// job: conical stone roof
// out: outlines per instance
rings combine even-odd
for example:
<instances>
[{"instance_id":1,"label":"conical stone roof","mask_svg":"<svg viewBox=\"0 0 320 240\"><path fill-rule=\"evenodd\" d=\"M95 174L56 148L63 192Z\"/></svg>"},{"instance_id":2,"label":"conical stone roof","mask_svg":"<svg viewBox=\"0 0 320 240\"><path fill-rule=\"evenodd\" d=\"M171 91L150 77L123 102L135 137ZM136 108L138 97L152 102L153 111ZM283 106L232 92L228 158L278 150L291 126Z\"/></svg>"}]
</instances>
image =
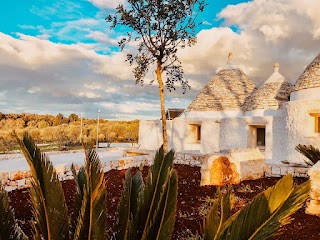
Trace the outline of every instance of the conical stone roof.
<instances>
[{"instance_id":1,"label":"conical stone roof","mask_svg":"<svg viewBox=\"0 0 320 240\"><path fill-rule=\"evenodd\" d=\"M243 106L243 111L249 111L259 109L263 109L267 110L271 109L273 110L277 110L281 108L283 103L289 101L289 96L293 89L293 85L286 81L284 77L279 73L279 64L275 64L274 68L274 72L266 81L262 87L252 93L252 95L248 98Z\"/></svg>"},{"instance_id":2,"label":"conical stone roof","mask_svg":"<svg viewBox=\"0 0 320 240\"><path fill-rule=\"evenodd\" d=\"M236 110L240 110L247 97L251 95L252 91L255 89L255 85L248 77L244 72L239 69L230 68L231 64L228 64L228 68L225 68L219 71L215 76L204 88L200 93L192 102L188 107L188 111L213 111Z\"/></svg>"},{"instance_id":3,"label":"conical stone roof","mask_svg":"<svg viewBox=\"0 0 320 240\"><path fill-rule=\"evenodd\" d=\"M294 91L297 91L310 88L320 87L320 53L310 64L305 70L302 75L301 75L297 81Z\"/></svg>"}]
</instances>

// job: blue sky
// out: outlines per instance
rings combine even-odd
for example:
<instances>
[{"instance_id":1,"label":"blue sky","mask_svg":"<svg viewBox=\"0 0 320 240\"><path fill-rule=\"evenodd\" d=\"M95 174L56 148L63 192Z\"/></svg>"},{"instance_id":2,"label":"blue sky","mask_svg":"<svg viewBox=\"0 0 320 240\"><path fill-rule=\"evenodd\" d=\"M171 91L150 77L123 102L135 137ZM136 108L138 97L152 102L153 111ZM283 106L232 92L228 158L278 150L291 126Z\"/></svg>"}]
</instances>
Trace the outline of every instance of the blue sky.
<instances>
[{"instance_id":1,"label":"blue sky","mask_svg":"<svg viewBox=\"0 0 320 240\"><path fill-rule=\"evenodd\" d=\"M104 19L113 9L116 4L125 1L98 0L60 1L38 0L11 0L2 2L0 12L0 111L5 113L16 112L50 113L55 114L60 112L66 115L81 112L88 117L95 117L97 110L101 109L103 118L142 119L160 118L157 85L136 86L134 82L130 66L124 62L126 52L134 50L133 45L121 53L117 45L118 38L126 33L120 30L110 30ZM288 80L293 83L312 59L318 54L320 33L320 18L315 9L319 9L319 0L310 0L304 4L297 0L256 0L252 1L230 0L211 1L199 18L204 24L197 29L199 43L193 48L184 50L179 53L185 70L185 77L190 81L192 89L185 96L179 91L167 94L167 107L186 108L201 89L226 62L226 57L229 52L235 52L234 62L259 85L272 74L272 65L276 61L282 65L281 71ZM153 77L151 72L147 80Z\"/></svg>"},{"instance_id":2,"label":"blue sky","mask_svg":"<svg viewBox=\"0 0 320 240\"><path fill-rule=\"evenodd\" d=\"M94 1L82 0L77 1L73 0L62 0L58 1L40 0L12 0L10 1L5 1L2 5L0 19L0 31L11 36L16 37L16 33L22 33L28 35L45 38L55 43L74 44L81 42L84 43L93 43L100 44L97 40L89 37L87 33L93 30L104 32L108 30L108 24L103 20L112 10L112 8L100 8L94 5ZM217 19L216 15L224 8L228 5L235 4L248 1L240 0L222 0L209 3L204 12L200 15L199 20L204 23L196 29L198 32L203 29L207 29L221 25L223 19ZM81 20L91 20L93 19L100 22L92 25L88 24L87 28L81 29L76 23ZM112 51L118 51L118 48L113 47ZM106 45L105 48L111 47ZM68 29L65 28L70 25Z\"/></svg>"}]
</instances>

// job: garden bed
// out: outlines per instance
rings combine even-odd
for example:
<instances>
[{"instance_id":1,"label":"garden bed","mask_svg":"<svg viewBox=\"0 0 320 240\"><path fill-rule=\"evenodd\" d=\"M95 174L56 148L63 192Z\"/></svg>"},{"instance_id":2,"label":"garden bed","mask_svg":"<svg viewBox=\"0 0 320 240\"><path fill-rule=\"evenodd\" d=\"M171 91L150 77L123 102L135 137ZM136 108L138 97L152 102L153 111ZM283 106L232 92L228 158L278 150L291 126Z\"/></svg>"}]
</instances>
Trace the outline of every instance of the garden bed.
<instances>
[{"instance_id":1,"label":"garden bed","mask_svg":"<svg viewBox=\"0 0 320 240\"><path fill-rule=\"evenodd\" d=\"M175 226L172 239L185 239L199 235L203 217L208 212L210 204L215 195L216 189L214 186L204 186L200 187L200 167L192 167L185 165L174 165L179 177L178 188L178 202ZM293 215L294 219L291 224L282 228L283 234L274 239L285 240L320 239L320 230L319 217L304 214L305 209L304 207ZM121 197L122 183L125 174L125 170L118 171L112 170L105 174L107 181L107 202L106 200L108 233L115 221L115 214L120 197ZM262 178L264 179L246 181L234 186L235 198L235 211L239 209L246 203L256 195L268 187L274 185L280 178ZM16 190L9 193L11 204L14 208L16 213L16 218L19 219L19 224L26 233L30 236L31 232L29 221L31 218L31 209L28 200L28 190ZM62 183L70 213L73 214L73 203L74 183L71 179ZM307 180L304 178L295 178L295 183L299 184ZM142 172L144 177L146 177L148 169L145 167Z\"/></svg>"}]
</instances>

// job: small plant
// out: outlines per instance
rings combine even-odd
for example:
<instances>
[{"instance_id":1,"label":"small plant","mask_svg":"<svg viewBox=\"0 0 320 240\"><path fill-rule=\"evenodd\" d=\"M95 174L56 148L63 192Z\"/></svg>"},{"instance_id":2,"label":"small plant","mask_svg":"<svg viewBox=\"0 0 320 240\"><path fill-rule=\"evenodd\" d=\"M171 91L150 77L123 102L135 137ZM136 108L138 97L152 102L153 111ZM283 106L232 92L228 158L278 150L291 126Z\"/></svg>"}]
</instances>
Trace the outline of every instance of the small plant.
<instances>
[{"instance_id":1,"label":"small plant","mask_svg":"<svg viewBox=\"0 0 320 240\"><path fill-rule=\"evenodd\" d=\"M280 227L291 222L291 215L301 208L309 195L310 187L310 182L308 181L296 187L293 184L293 178L291 174L288 174L278 181L275 186L271 187L254 197L252 201L246 205L232 216L230 214L232 208L231 199L232 199L231 188L223 195L218 189L218 197L214 202L210 211L204 221L203 227L204 237L205 240L213 239L218 240L230 239L245 240L263 240L279 234Z\"/></svg>"},{"instance_id":2,"label":"small plant","mask_svg":"<svg viewBox=\"0 0 320 240\"><path fill-rule=\"evenodd\" d=\"M33 239L68 240L96 240L115 239L119 240L132 239L159 239L163 240L170 239L175 220L177 193L177 175L173 167L174 150L165 155L162 147L157 153L153 164L144 185L140 171L132 177L131 170L127 170L124 189L117 213L118 220L114 230L114 236L106 236L106 228L105 195L106 191L104 173L98 156L94 149L85 150L86 159L85 164L78 172L72 167L73 176L76 184L75 205L75 216L72 220L68 215L68 211L61 184L51 162L44 153L42 153L30 136L26 133L21 141L16 135L17 140L28 163L32 175L31 186L29 190L33 219L31 223ZM13 210L10 206L7 192L0 188L0 240L24 240L28 239L16 222Z\"/></svg>"},{"instance_id":3,"label":"small plant","mask_svg":"<svg viewBox=\"0 0 320 240\"><path fill-rule=\"evenodd\" d=\"M307 158L309 159L304 161L306 162L305 163L310 166L312 166L317 163L320 159L320 150L316 148L311 145L304 145L298 144L295 149Z\"/></svg>"},{"instance_id":4,"label":"small plant","mask_svg":"<svg viewBox=\"0 0 320 240\"><path fill-rule=\"evenodd\" d=\"M241 186L237 188L237 189L236 191L240 193L252 193L253 191L250 185L248 184L241 184Z\"/></svg>"},{"instance_id":5,"label":"small plant","mask_svg":"<svg viewBox=\"0 0 320 240\"><path fill-rule=\"evenodd\" d=\"M198 232L194 234L192 233L184 233L180 235L182 236L179 236L179 239L182 240L201 240L203 239L201 235Z\"/></svg>"},{"instance_id":6,"label":"small plant","mask_svg":"<svg viewBox=\"0 0 320 240\"><path fill-rule=\"evenodd\" d=\"M80 169L78 175L73 167L73 171L77 188L75 209L76 215L75 221L69 218L63 190L60 182L52 164L44 153L42 153L33 140L28 134L24 134L22 141L16 136L17 140L28 163L32 175L31 182L31 186L29 190L31 207L34 219L31 223L33 239L50 239L54 240L67 239L106 239L105 232L105 209L104 205L105 199L105 192L104 175L96 152L92 149L86 150L86 161L85 166ZM0 215L0 240L15 239L28 239L23 232L18 226L14 218L13 211L8 205L8 198L7 194L0 190L0 213L6 213Z\"/></svg>"},{"instance_id":7,"label":"small plant","mask_svg":"<svg viewBox=\"0 0 320 240\"><path fill-rule=\"evenodd\" d=\"M124 190L120 202L117 215L117 223L114 230L114 235L111 239L130 239L153 240L151 239L163 240L170 239L174 226L176 209L178 181L176 172L173 168L174 151L171 150L168 154L164 154L163 146L156 154L155 159L146 179L146 184L144 185L141 173L139 171L132 178L131 169L127 170L125 178Z\"/></svg>"},{"instance_id":8,"label":"small plant","mask_svg":"<svg viewBox=\"0 0 320 240\"><path fill-rule=\"evenodd\" d=\"M15 219L14 214L14 210L9 205L9 200L8 193L3 189L1 185L0 186L0 239L3 240L25 240L29 239L27 237L18 225L17 221Z\"/></svg>"},{"instance_id":9,"label":"small plant","mask_svg":"<svg viewBox=\"0 0 320 240\"><path fill-rule=\"evenodd\" d=\"M207 215L209 212L213 203L214 203L215 199L208 196L205 198L201 199L202 201L202 203L198 209L199 215L202 216L207 216Z\"/></svg>"}]
</instances>

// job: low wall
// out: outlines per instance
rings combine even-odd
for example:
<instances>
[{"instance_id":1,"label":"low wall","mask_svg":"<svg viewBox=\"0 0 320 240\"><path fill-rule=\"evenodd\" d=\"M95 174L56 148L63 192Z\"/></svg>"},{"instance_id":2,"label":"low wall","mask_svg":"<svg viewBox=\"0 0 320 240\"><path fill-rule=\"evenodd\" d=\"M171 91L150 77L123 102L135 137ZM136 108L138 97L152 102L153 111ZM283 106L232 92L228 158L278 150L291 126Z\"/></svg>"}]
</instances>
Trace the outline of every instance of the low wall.
<instances>
[{"instance_id":1,"label":"low wall","mask_svg":"<svg viewBox=\"0 0 320 240\"><path fill-rule=\"evenodd\" d=\"M308 178L308 171L310 168L311 167L297 166L293 166L281 164L272 164L266 163L265 166L265 176L268 177L280 177L290 173L295 177L303 177Z\"/></svg>"},{"instance_id":2,"label":"low wall","mask_svg":"<svg viewBox=\"0 0 320 240\"><path fill-rule=\"evenodd\" d=\"M152 165L154 157L154 153L150 153L150 155L135 156L129 157L125 157L120 160L112 160L106 163L101 164L105 173L111 170L120 170L127 169L133 167L139 167L142 163L144 166L148 166ZM31 175L30 171L16 171L14 172L4 172L0 173L0 183L6 191L11 191L17 189L21 189L26 188L30 186L30 179ZM200 167L206 155L195 154L177 153L174 163L177 164L186 164L192 166L196 166ZM61 165L54 167L57 173L60 181L63 181L73 179L73 177L71 169L71 165ZM75 169L78 170L82 166L79 164L75 164Z\"/></svg>"},{"instance_id":3,"label":"low wall","mask_svg":"<svg viewBox=\"0 0 320 240\"><path fill-rule=\"evenodd\" d=\"M154 152L152 152L148 155L125 157L120 160L113 160L102 164L105 173L111 170L121 170L126 169L132 167L139 167L142 163L144 166L148 166L152 165L154 157ZM30 179L31 175L29 171L17 171L13 172L0 172L0 183L4 188L5 190L10 191L17 189L22 189L30 186ZM279 165L266 163L265 168L265 177L280 177L289 173L292 173L294 177L304 177L308 178L308 173L309 167L296 167L285 165ZM204 162L208 159L209 155L198 154L190 152L190 153L187 152L183 153L176 153L174 164L183 164L197 167L201 167ZM61 165L54 167L57 173L60 181L68 180L73 179L71 169L71 165ZM75 169L77 170L82 166L79 164L75 164Z\"/></svg>"}]
</instances>

